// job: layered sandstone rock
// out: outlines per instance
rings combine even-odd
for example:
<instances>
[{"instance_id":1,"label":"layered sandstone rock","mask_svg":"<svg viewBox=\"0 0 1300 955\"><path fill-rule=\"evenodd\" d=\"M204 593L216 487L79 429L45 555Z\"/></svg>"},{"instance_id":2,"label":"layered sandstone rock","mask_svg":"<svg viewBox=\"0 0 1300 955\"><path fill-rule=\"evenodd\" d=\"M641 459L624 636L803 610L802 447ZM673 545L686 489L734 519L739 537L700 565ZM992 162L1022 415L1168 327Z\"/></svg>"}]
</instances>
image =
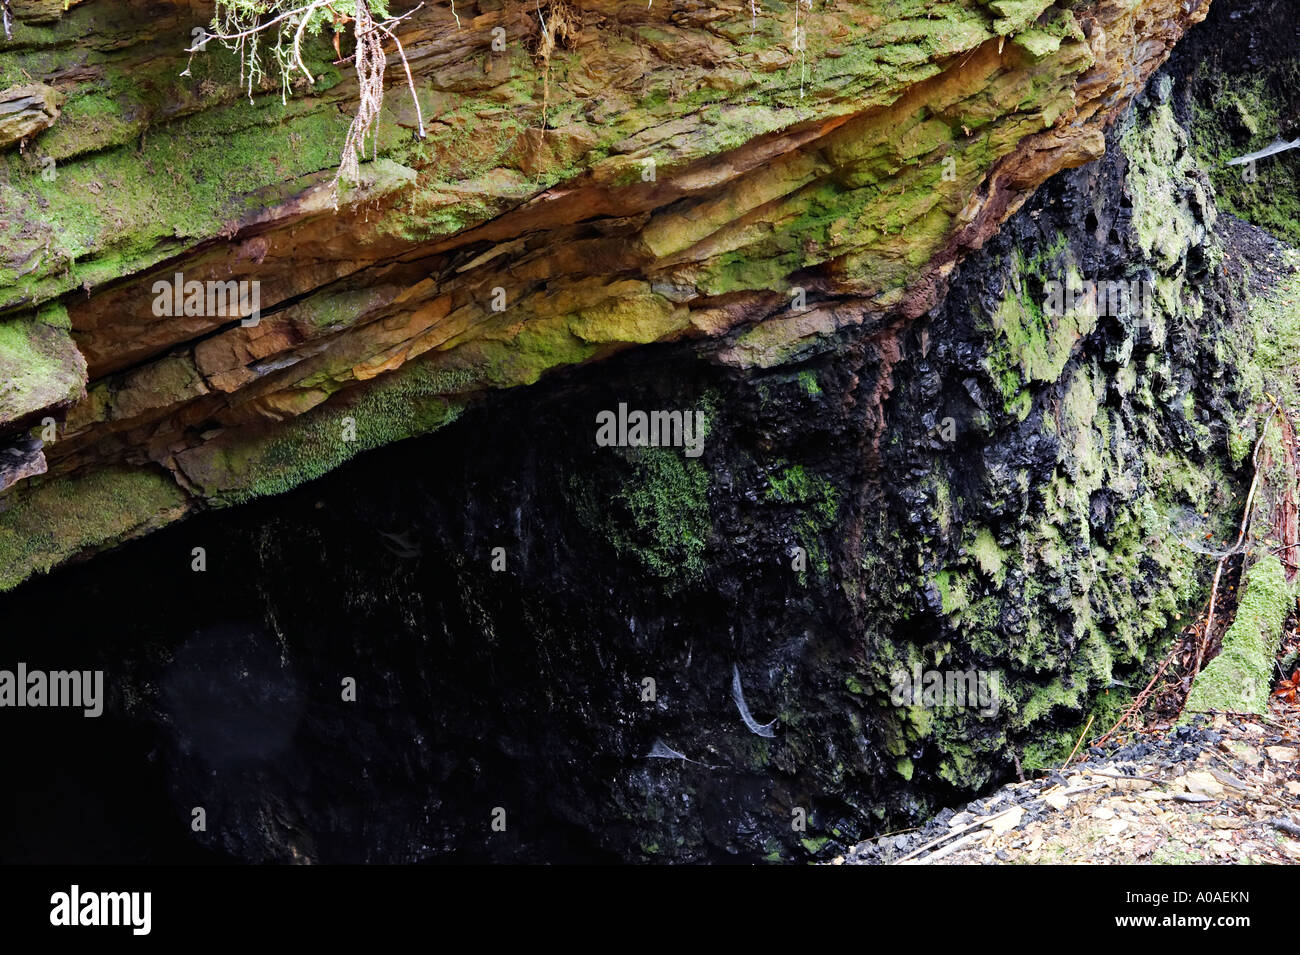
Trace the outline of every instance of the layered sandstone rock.
<instances>
[{"instance_id":1,"label":"layered sandstone rock","mask_svg":"<svg viewBox=\"0 0 1300 955\"><path fill-rule=\"evenodd\" d=\"M1105 131L1209 0L1052 4L1044 0L861 1L829 7L701 2L623 3L424 5L400 27L429 137L415 137L416 114L393 56L376 160L363 165L362 181L335 197L330 185L357 88L323 36L312 50L313 87L302 82L283 103L277 89L241 90L237 58L216 44L189 58L191 31L211 16L207 4L86 1L52 21L47 10L20 18L4 48L7 75L37 79L67 97L60 119L3 163L0 364L49 369L5 390L0 425L20 458L0 521L0 581L9 588L32 573L195 511L293 487L364 450L440 427L483 391L531 383L550 370L659 340L712 339L716 361L745 368L787 362L821 337L855 324L896 330L937 303L954 262L986 240L1048 176L1101 155ZM228 314L157 315L157 282L259 282L261 321L249 326ZM568 25L568 43L541 57L539 18ZM29 429L50 417L60 422L39 470ZM71 523L66 501L94 499L103 507ZM505 30L506 51L492 50L495 29Z\"/></svg>"}]
</instances>

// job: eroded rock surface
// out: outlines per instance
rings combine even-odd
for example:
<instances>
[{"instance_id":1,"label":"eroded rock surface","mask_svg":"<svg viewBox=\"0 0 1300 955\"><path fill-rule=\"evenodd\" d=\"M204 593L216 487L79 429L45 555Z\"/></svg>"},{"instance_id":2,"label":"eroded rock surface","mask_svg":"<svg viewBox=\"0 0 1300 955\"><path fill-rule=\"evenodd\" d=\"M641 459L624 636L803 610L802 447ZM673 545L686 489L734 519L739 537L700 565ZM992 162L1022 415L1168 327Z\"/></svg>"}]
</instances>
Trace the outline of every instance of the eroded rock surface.
<instances>
[{"instance_id":1,"label":"eroded rock surface","mask_svg":"<svg viewBox=\"0 0 1300 955\"><path fill-rule=\"evenodd\" d=\"M0 92L0 149L22 142L50 127L58 117L63 97L55 88L41 84L11 87Z\"/></svg>"},{"instance_id":2,"label":"eroded rock surface","mask_svg":"<svg viewBox=\"0 0 1300 955\"><path fill-rule=\"evenodd\" d=\"M111 526L154 527L167 516L284 490L370 448L439 427L483 391L531 383L550 370L649 342L706 336L727 342L717 360L748 368L787 361L804 343L848 325L913 319L934 304L955 261L985 240L1049 175L1100 156L1105 130L1186 28L1203 17L1209 0L1053 5L1045 0L769 5L681 2L640 6L607 0L542 7L488 2L460 9L426 4L401 26L429 137L414 139L415 110L399 83L389 91L375 160L336 212L329 184L357 91L322 36L309 63L318 81L281 102L276 88L247 99L234 55L215 44L188 59L192 28L208 19L206 4L89 1L50 23L45 13L20 21L3 49L10 72L38 77L68 96L62 120L20 158L7 158L0 193L5 260L0 266L0 308L13 322L45 322L66 312L86 366L87 396L68 411L41 484L15 489L15 507L45 512L55 532L35 545L11 525L0 526L0 579L9 585L96 545L49 510L60 484L88 487L122 474L143 490L163 480L178 489L183 507L116 515ZM262 321L250 328L224 314L157 314L155 282L258 282ZM570 40L543 60L536 52L540 16L565 18ZM157 494L128 495L121 507L157 506ZM794 290L803 289L808 309L791 315ZM356 441L344 441L341 418L356 420ZM12 432L28 423L8 414L0 422ZM506 51L490 46L497 27L505 31Z\"/></svg>"}]
</instances>

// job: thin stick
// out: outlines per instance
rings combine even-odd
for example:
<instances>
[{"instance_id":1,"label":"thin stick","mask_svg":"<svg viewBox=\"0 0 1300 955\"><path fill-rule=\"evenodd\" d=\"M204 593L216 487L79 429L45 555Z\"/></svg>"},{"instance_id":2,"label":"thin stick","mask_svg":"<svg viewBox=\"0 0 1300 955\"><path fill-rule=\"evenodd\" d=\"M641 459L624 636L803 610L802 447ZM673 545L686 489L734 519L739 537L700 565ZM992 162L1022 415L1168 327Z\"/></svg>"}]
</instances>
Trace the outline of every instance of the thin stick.
<instances>
[{"instance_id":1,"label":"thin stick","mask_svg":"<svg viewBox=\"0 0 1300 955\"><path fill-rule=\"evenodd\" d=\"M1278 409L1276 399L1269 414L1264 421L1260 436L1256 443L1252 459L1254 467L1254 474L1246 501L1236 544L1219 559L1213 579L1207 621L1198 644L1197 656L1191 679L1193 683L1200 672L1208 645L1214 619L1217 594L1222 571L1229 556L1241 551L1252 513L1254 500L1258 487L1260 476L1259 459L1271 422Z\"/></svg>"},{"instance_id":2,"label":"thin stick","mask_svg":"<svg viewBox=\"0 0 1300 955\"><path fill-rule=\"evenodd\" d=\"M408 61L401 43L397 36L384 25L378 24L378 28L391 38L396 45L408 80L408 84L417 113L417 120L420 138L426 138L426 132L423 124L422 113Z\"/></svg>"},{"instance_id":3,"label":"thin stick","mask_svg":"<svg viewBox=\"0 0 1300 955\"><path fill-rule=\"evenodd\" d=\"M1139 711L1149 697L1157 682L1174 659L1179 648L1179 643L1175 643L1145 688L1138 695L1113 726L1101 737L1093 742L1097 745L1104 743L1124 723Z\"/></svg>"},{"instance_id":4,"label":"thin stick","mask_svg":"<svg viewBox=\"0 0 1300 955\"><path fill-rule=\"evenodd\" d=\"M957 841L937 850L929 855L910 863L916 865L926 865L950 855L980 839L981 833L975 832L967 835Z\"/></svg>"},{"instance_id":5,"label":"thin stick","mask_svg":"<svg viewBox=\"0 0 1300 955\"><path fill-rule=\"evenodd\" d=\"M1090 716L1088 721L1084 729L1069 756L1058 772L1063 772L1078 751L1092 724L1095 716Z\"/></svg>"},{"instance_id":6,"label":"thin stick","mask_svg":"<svg viewBox=\"0 0 1300 955\"><path fill-rule=\"evenodd\" d=\"M976 828L982 827L989 822L1009 813L1014 809L1022 807L1012 806L992 816L979 818L968 824L953 828L947 833L919 847L900 859L896 860L893 864L901 864L918 856L925 851L946 841Z\"/></svg>"},{"instance_id":7,"label":"thin stick","mask_svg":"<svg viewBox=\"0 0 1300 955\"><path fill-rule=\"evenodd\" d=\"M1100 771L1093 769L1086 770L1090 775L1095 776L1118 779L1136 780L1155 783L1159 783L1167 781L1161 778L1139 775L1130 775L1110 773Z\"/></svg>"}]
</instances>

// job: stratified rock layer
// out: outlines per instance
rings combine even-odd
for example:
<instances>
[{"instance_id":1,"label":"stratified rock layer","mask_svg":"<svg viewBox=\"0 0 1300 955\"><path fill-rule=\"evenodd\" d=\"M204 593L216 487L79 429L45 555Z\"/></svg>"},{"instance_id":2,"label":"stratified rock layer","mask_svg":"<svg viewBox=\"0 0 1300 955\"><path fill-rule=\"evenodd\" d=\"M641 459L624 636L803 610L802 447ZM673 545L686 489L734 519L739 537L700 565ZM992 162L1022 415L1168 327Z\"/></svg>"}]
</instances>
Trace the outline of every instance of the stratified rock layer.
<instances>
[{"instance_id":1,"label":"stratified rock layer","mask_svg":"<svg viewBox=\"0 0 1300 955\"><path fill-rule=\"evenodd\" d=\"M62 95L52 87L39 84L11 87L0 92L0 149L18 143L49 128L58 117Z\"/></svg>"},{"instance_id":2,"label":"stratified rock layer","mask_svg":"<svg viewBox=\"0 0 1300 955\"><path fill-rule=\"evenodd\" d=\"M87 369L87 395L68 411L40 483L14 489L15 508L45 513L54 531L33 542L13 523L0 523L0 581L7 587L66 558L118 540L64 527L50 507L62 483L90 487L123 472L173 483L184 505L118 515L105 526L147 528L185 512L284 490L370 448L439 427L482 391L530 383L549 370L650 342L702 336L726 341L717 359L747 368L790 360L810 341L848 325L914 318L934 304L955 261L982 242L1051 174L1100 156L1104 129L1208 4L1156 0L1054 6L1045 0L857 3L811 10L802 5L702 3L484 4L422 7L400 26L429 138L414 139L415 109L399 81L388 93L375 160L336 208L329 184L357 90L324 36L311 51L316 83L281 102L277 86L247 100L234 55L214 43L191 59L183 52L207 11L198 5L89 0L50 23L46 11L19 23L5 49L8 68L65 92L64 116L21 155L6 158L0 192L0 309L14 321L39 323L51 308L65 309ZM262 321L248 326L224 314L158 314L156 285L180 281L258 282ZM569 42L544 58L536 51L541 17L567 22ZM30 423L13 411L0 418L13 431ZM157 502L148 495L123 499L123 508ZM491 48L499 28L507 49Z\"/></svg>"}]
</instances>

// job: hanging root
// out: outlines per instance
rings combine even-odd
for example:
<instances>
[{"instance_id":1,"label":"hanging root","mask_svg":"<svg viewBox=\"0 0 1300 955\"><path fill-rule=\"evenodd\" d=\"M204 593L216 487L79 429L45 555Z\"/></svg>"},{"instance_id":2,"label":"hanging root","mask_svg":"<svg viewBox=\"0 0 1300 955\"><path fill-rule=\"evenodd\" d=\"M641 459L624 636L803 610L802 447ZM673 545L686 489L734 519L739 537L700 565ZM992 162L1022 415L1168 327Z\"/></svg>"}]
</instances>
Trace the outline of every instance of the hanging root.
<instances>
[{"instance_id":1,"label":"hanging root","mask_svg":"<svg viewBox=\"0 0 1300 955\"><path fill-rule=\"evenodd\" d=\"M532 55L541 62L543 71L543 95L541 119L541 134L538 138L537 150L540 151L545 141L545 133L548 125L550 58L556 48L572 48L581 30L581 18L579 12L564 0L548 0L543 7L541 0L535 0L538 33L534 40Z\"/></svg>"},{"instance_id":2,"label":"hanging root","mask_svg":"<svg viewBox=\"0 0 1300 955\"><path fill-rule=\"evenodd\" d=\"M382 44L382 35L373 20L366 0L358 0L355 29L356 48L354 64L359 86L359 104L344 143L340 164L333 182L336 192L340 181L356 181L359 177L359 163L365 148L365 141L378 117L382 105L384 76L386 60Z\"/></svg>"},{"instance_id":3,"label":"hanging root","mask_svg":"<svg viewBox=\"0 0 1300 955\"><path fill-rule=\"evenodd\" d=\"M369 0L355 0L352 15L340 14L333 6L334 0L309 0L287 8L274 0L252 6L218 2L213 29L202 36L188 51L192 55L203 50L208 42L215 38L240 55L241 82L246 82L249 98L253 96L254 85L266 79L261 59L261 39L268 31L275 30L276 40L271 50L280 69L282 101L287 101L291 75L299 72L311 86L316 81L302 56L302 43L307 34L318 27L322 17L333 19L337 29L339 24L351 22L356 46L352 59L358 82L359 103L345 140L333 184L336 209L340 182L358 181L367 138L372 136L382 107L386 61L384 39L392 40L401 59L416 112L419 138L426 138L421 108L405 51L393 28L421 8L423 3L403 15L376 21ZM377 140L372 140L372 156L377 155Z\"/></svg>"}]
</instances>

